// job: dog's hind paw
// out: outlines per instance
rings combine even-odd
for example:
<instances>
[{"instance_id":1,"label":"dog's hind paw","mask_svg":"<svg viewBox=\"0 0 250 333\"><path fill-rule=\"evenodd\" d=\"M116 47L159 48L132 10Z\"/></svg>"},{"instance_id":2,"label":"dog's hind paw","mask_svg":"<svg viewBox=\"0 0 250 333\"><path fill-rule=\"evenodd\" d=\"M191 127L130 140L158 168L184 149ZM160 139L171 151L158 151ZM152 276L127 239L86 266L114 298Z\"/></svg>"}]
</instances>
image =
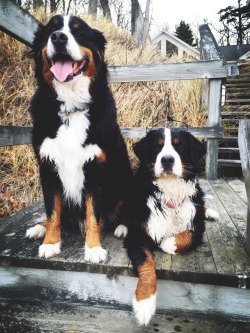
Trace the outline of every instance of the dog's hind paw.
<instances>
[{"instance_id":1,"label":"dog's hind paw","mask_svg":"<svg viewBox=\"0 0 250 333\"><path fill-rule=\"evenodd\" d=\"M114 236L118 238L123 238L121 237L125 238L126 237L128 232L128 228L125 226L121 224L122 225L117 226L117 227L114 232Z\"/></svg>"},{"instance_id":2,"label":"dog's hind paw","mask_svg":"<svg viewBox=\"0 0 250 333\"><path fill-rule=\"evenodd\" d=\"M154 314L156 309L156 294L154 295L152 295L148 298L143 300L137 301L135 296L134 300L133 298L133 308L134 312L139 324L142 325L147 325Z\"/></svg>"},{"instance_id":3,"label":"dog's hind paw","mask_svg":"<svg viewBox=\"0 0 250 333\"><path fill-rule=\"evenodd\" d=\"M60 246L61 242L57 242L59 243L51 244L42 244L39 248L39 257L45 257L47 259L52 257L56 255L61 253Z\"/></svg>"},{"instance_id":4,"label":"dog's hind paw","mask_svg":"<svg viewBox=\"0 0 250 333\"><path fill-rule=\"evenodd\" d=\"M35 225L35 226L28 229L27 229L26 233L26 237L31 238L29 239L33 238L35 239L42 238L44 237L46 232L46 228L40 224L39 224Z\"/></svg>"},{"instance_id":5,"label":"dog's hind paw","mask_svg":"<svg viewBox=\"0 0 250 333\"><path fill-rule=\"evenodd\" d=\"M86 244L85 246L85 261L92 263L96 263L103 262L106 260L107 255L107 251L101 247L99 246L95 246L97 247L89 248Z\"/></svg>"}]
</instances>

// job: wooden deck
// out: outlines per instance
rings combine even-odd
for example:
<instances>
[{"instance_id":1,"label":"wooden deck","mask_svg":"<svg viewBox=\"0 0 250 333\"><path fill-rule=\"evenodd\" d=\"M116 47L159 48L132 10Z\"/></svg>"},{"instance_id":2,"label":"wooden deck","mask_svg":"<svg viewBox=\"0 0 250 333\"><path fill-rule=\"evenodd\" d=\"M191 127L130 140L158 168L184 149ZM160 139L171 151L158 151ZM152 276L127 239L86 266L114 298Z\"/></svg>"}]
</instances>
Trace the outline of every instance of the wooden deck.
<instances>
[{"instance_id":1,"label":"wooden deck","mask_svg":"<svg viewBox=\"0 0 250 333\"><path fill-rule=\"evenodd\" d=\"M171 256L164 253L160 250L155 252L158 279L169 280L237 287L239 282L237 274L241 270L250 274L250 259L244 250L247 214L247 201L244 183L238 179L221 179L209 182L202 179L201 184L206 193L213 196L213 199L207 200L207 205L220 213L219 221L206 221L206 231L202 245L195 250L184 255ZM108 233L103 236L103 245L108 251L108 260L103 264L96 265L85 263L84 258L83 240L80 234L76 235L63 234L62 254L48 260L38 258L38 247L41 241L37 240L30 240L25 237L25 232L28 227L43 221L45 217L43 203L38 203L2 221L0 225L0 262L12 266L84 272L102 273L111 276L121 275L130 276L135 275L131 264L124 249L122 240L117 239Z\"/></svg>"}]
</instances>

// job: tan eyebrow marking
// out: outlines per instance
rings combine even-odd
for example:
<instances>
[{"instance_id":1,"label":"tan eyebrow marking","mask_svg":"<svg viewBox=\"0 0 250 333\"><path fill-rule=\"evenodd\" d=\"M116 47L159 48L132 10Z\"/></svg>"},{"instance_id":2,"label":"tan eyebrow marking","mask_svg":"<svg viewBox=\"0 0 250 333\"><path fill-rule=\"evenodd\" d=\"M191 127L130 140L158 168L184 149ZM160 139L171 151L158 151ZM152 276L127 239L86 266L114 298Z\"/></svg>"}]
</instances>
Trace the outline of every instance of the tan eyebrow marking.
<instances>
[{"instance_id":1,"label":"tan eyebrow marking","mask_svg":"<svg viewBox=\"0 0 250 333\"><path fill-rule=\"evenodd\" d=\"M73 29L78 30L80 27L79 23L74 23L73 25Z\"/></svg>"},{"instance_id":2,"label":"tan eyebrow marking","mask_svg":"<svg viewBox=\"0 0 250 333\"><path fill-rule=\"evenodd\" d=\"M173 141L174 144L178 145L180 142L181 141L177 138L176 137Z\"/></svg>"},{"instance_id":3,"label":"tan eyebrow marking","mask_svg":"<svg viewBox=\"0 0 250 333\"><path fill-rule=\"evenodd\" d=\"M54 25L57 26L59 22L58 23L58 19L54 19L53 22Z\"/></svg>"}]
</instances>

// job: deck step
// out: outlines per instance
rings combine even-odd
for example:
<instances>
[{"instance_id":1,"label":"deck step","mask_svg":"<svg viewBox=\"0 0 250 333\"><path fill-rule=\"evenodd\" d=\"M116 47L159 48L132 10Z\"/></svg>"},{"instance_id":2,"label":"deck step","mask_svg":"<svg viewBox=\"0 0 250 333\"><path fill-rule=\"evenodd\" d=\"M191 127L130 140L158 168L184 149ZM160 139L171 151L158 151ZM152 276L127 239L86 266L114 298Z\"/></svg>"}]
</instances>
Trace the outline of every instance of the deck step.
<instances>
[{"instance_id":1,"label":"deck step","mask_svg":"<svg viewBox=\"0 0 250 333\"><path fill-rule=\"evenodd\" d=\"M218 159L218 165L220 166L235 167L241 167L241 162L240 160L226 159Z\"/></svg>"},{"instance_id":2,"label":"deck step","mask_svg":"<svg viewBox=\"0 0 250 333\"><path fill-rule=\"evenodd\" d=\"M242 82L246 83L244 82L249 82L250 84L250 77L249 73L248 75L244 75L240 74L242 75L230 76L228 76L227 79L227 83L233 83Z\"/></svg>"},{"instance_id":3,"label":"deck step","mask_svg":"<svg viewBox=\"0 0 250 333\"><path fill-rule=\"evenodd\" d=\"M235 99L226 99L225 103L228 104L232 103L236 104L236 103L240 104L241 103L245 103L250 104L250 99L241 99L243 98L239 99L237 98Z\"/></svg>"},{"instance_id":4,"label":"deck step","mask_svg":"<svg viewBox=\"0 0 250 333\"><path fill-rule=\"evenodd\" d=\"M239 148L229 147L219 147L219 153L239 153Z\"/></svg>"},{"instance_id":5,"label":"deck step","mask_svg":"<svg viewBox=\"0 0 250 333\"><path fill-rule=\"evenodd\" d=\"M236 111L222 111L221 114L222 117L233 117L238 116L245 117L250 116L250 110L243 111L239 111L235 110Z\"/></svg>"}]
</instances>

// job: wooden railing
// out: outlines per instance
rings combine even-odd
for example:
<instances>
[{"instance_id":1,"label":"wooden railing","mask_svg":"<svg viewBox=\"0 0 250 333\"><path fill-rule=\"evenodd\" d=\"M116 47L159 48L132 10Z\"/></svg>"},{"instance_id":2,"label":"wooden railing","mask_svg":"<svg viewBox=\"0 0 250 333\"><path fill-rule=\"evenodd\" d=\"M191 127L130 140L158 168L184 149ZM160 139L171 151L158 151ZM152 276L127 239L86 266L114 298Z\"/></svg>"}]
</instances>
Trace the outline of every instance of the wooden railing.
<instances>
[{"instance_id":1,"label":"wooden railing","mask_svg":"<svg viewBox=\"0 0 250 333\"><path fill-rule=\"evenodd\" d=\"M109 67L110 79L110 83L125 82L164 81L171 80L185 80L202 79L206 82L206 86L208 115L208 127L189 128L189 131L197 137L203 138L207 140L207 150L206 173L207 179L217 179L218 151L218 139L223 138L223 128L221 124L220 111L221 85L222 79L227 76L227 70L224 66L223 61L218 54L213 37L209 28L206 25L201 27L202 48L205 61L199 61L183 63L172 63L153 65L119 66L113 66ZM0 29L9 34L26 45L31 46L34 32L37 28L39 22L26 12L10 1L0 0ZM5 126L0 126L0 146L5 146L31 143L31 127ZM143 137L146 133L146 129L142 128L123 128L122 132L125 137ZM207 55L210 54L209 60Z\"/></svg>"},{"instance_id":2,"label":"wooden railing","mask_svg":"<svg viewBox=\"0 0 250 333\"><path fill-rule=\"evenodd\" d=\"M239 123L238 137L238 141L241 161L244 178L245 180L245 184L248 202L247 228L246 229L246 250L249 256L250 256L250 120L241 120Z\"/></svg>"}]
</instances>

